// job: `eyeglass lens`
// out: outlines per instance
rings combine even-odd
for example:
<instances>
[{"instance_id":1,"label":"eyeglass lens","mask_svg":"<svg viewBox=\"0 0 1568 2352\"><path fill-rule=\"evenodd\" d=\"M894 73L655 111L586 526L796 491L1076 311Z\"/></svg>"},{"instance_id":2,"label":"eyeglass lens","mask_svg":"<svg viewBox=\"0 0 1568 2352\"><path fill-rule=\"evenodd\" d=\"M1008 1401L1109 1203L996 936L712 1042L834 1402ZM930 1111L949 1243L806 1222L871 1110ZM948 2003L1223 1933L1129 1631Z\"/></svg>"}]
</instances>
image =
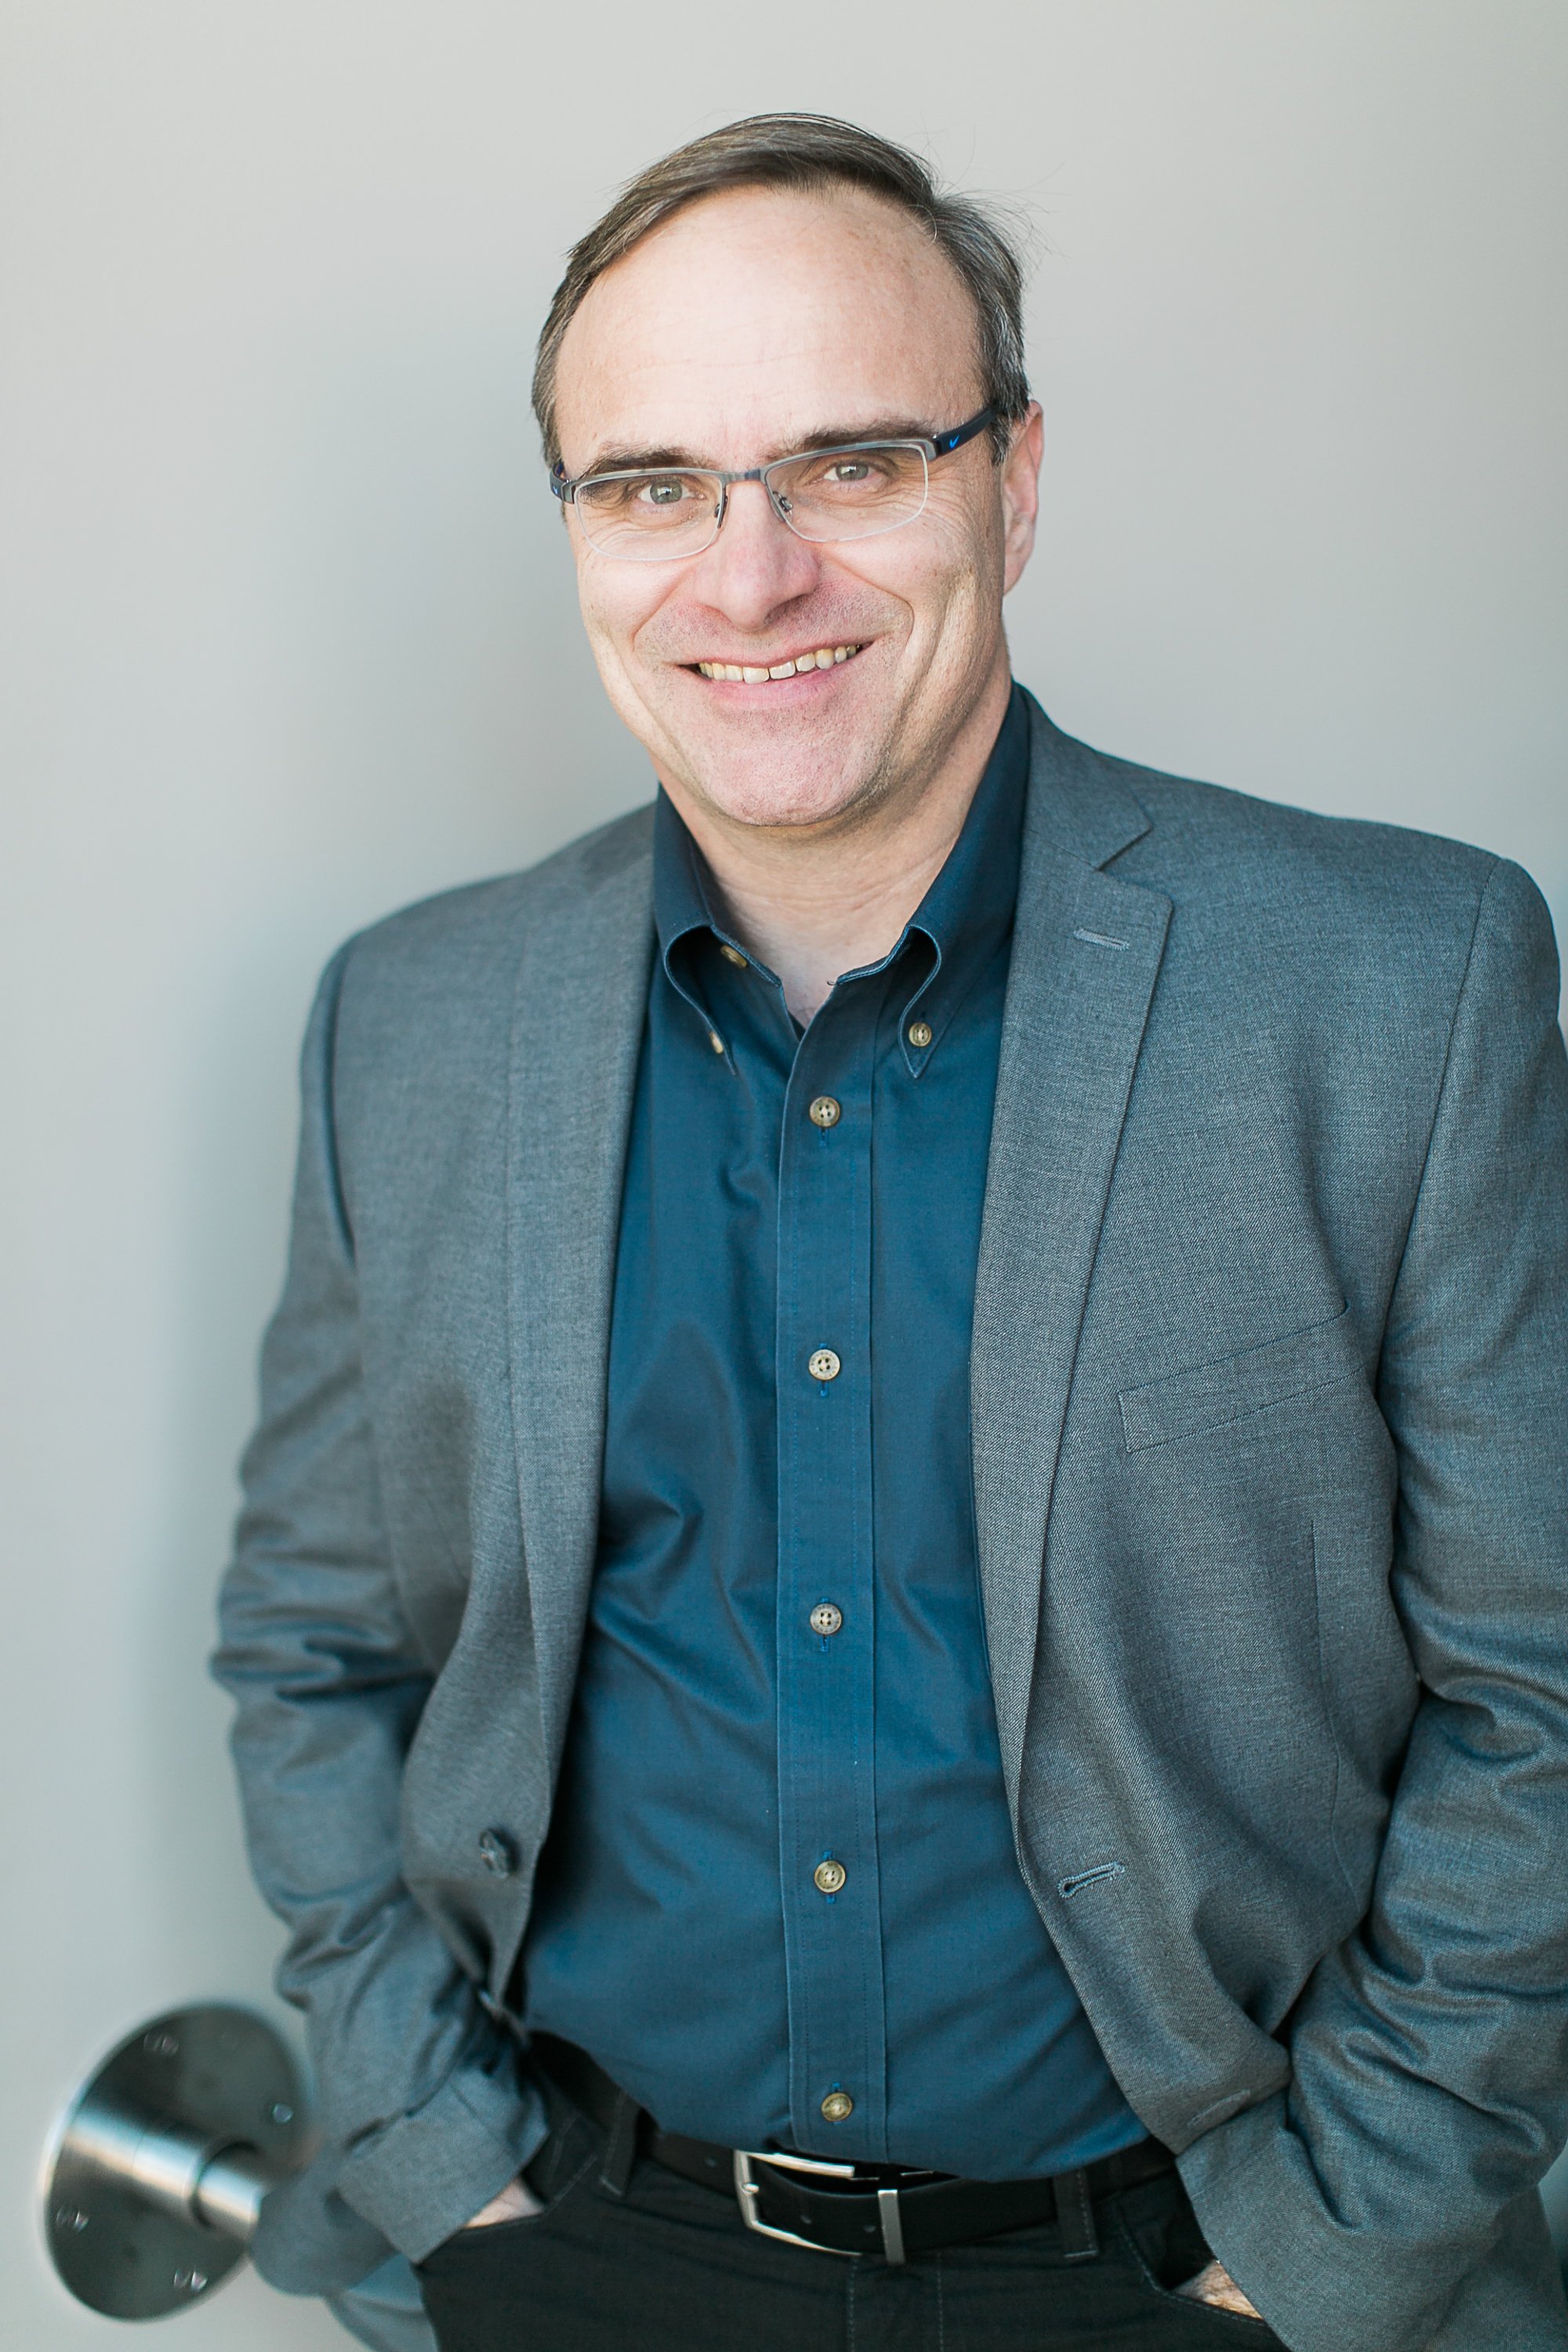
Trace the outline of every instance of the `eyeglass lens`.
<instances>
[{"instance_id":1,"label":"eyeglass lens","mask_svg":"<svg viewBox=\"0 0 1568 2352\"><path fill-rule=\"evenodd\" d=\"M925 453L918 445L887 444L802 454L765 467L763 478L776 511L798 537L814 542L837 542L878 535L916 520L927 502L928 471ZM703 551L717 536L723 490L719 476L696 469L615 474L579 481L574 494L579 519L588 542L601 553L629 560L667 560Z\"/></svg>"}]
</instances>

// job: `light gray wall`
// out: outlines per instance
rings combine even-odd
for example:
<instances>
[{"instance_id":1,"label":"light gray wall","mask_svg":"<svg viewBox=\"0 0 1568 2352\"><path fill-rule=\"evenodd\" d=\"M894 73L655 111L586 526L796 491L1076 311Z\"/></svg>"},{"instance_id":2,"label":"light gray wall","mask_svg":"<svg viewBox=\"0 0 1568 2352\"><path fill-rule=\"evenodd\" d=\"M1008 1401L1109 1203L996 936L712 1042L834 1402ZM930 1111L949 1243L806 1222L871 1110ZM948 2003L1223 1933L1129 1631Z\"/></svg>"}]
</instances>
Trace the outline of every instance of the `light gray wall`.
<instances>
[{"instance_id":1,"label":"light gray wall","mask_svg":"<svg viewBox=\"0 0 1568 2352\"><path fill-rule=\"evenodd\" d=\"M279 1278L296 1041L315 969L345 931L413 895L525 861L647 793L640 759L599 704L524 404L530 345L566 244L640 160L731 115L780 103L842 110L929 148L955 178L1026 201L1047 247L1032 296L1033 363L1050 424L1042 552L1012 609L1017 667L1063 723L1114 749L1279 797L1452 831L1522 858L1568 915L1563 697L1565 377L1563 90L1568 18L1552 0L969 0L969 5L540 8L514 0L9 0L0 12L7 686L0 1248L5 1259L4 1885L11 1928L0 1991L0 2334L37 2352L105 2340L106 2328L61 2301L34 2253L31 2168L54 2102L87 2055L150 2010L198 1991L262 1997L277 1938L244 1881L216 1702L200 1677L260 1321ZM320 2315L279 2305L251 2280L180 2323L182 2346L245 2352L340 2340Z\"/></svg>"}]
</instances>

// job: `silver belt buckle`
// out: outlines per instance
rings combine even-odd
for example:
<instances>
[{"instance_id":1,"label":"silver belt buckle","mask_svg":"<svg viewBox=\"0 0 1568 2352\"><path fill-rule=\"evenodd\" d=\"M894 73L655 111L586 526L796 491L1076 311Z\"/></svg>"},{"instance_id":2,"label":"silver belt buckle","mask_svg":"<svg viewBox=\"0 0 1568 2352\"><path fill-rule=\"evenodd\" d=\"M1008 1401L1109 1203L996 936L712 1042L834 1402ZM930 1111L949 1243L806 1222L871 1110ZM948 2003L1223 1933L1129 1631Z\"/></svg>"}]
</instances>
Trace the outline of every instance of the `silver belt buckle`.
<instances>
[{"instance_id":1,"label":"silver belt buckle","mask_svg":"<svg viewBox=\"0 0 1568 2352\"><path fill-rule=\"evenodd\" d=\"M737 2150L733 2152L734 2188L742 2217L748 2229L778 2242L801 2246L810 2251L860 2259L855 2251L825 2245L762 2221L759 2212L760 2188L751 2168L757 2163L804 2173L854 2179L856 2165L805 2158L783 2153ZM898 2189L879 2188L876 2192L885 2259L891 2264L901 2264L905 2259Z\"/></svg>"}]
</instances>

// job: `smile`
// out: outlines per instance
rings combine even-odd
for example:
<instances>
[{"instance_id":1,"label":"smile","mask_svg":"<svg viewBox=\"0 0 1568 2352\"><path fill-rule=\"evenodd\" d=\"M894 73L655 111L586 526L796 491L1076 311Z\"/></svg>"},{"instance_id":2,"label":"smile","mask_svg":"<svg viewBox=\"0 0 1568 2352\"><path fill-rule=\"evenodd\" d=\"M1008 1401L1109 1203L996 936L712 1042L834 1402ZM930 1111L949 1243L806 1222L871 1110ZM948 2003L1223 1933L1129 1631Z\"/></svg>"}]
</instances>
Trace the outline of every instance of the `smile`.
<instances>
[{"instance_id":1,"label":"smile","mask_svg":"<svg viewBox=\"0 0 1568 2352\"><path fill-rule=\"evenodd\" d=\"M711 679L758 685L840 665L861 650L858 643L815 649L772 667L745 666L711 661L700 661L693 665L701 675Z\"/></svg>"}]
</instances>

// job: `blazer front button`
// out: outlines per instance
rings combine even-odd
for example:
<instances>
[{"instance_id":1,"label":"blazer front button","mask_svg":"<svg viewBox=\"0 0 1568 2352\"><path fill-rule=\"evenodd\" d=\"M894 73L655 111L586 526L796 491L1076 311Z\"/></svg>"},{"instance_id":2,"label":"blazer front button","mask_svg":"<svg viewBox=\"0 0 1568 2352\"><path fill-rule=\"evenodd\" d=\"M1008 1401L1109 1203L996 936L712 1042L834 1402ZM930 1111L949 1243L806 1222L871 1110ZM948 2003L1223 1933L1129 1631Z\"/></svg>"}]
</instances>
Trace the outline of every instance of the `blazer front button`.
<instances>
[{"instance_id":1,"label":"blazer front button","mask_svg":"<svg viewBox=\"0 0 1568 2352\"><path fill-rule=\"evenodd\" d=\"M510 1874L515 1865L513 1843L506 1832L489 1827L482 1832L478 1842L479 1853L484 1865L491 1874L503 1878Z\"/></svg>"}]
</instances>

